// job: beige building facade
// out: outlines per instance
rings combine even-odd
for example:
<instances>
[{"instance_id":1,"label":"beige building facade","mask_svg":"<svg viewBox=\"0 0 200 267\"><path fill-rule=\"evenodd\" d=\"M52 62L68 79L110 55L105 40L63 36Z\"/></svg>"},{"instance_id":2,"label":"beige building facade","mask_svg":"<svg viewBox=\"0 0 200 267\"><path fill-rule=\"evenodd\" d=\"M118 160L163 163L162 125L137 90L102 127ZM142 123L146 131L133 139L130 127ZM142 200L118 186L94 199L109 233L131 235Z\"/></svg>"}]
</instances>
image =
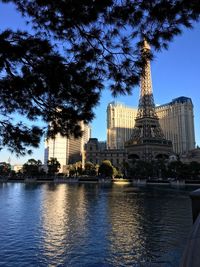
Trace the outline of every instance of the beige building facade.
<instances>
[{"instance_id":1,"label":"beige building facade","mask_svg":"<svg viewBox=\"0 0 200 267\"><path fill-rule=\"evenodd\" d=\"M47 165L47 161L51 159L51 158L55 158L57 159L61 166L61 172L64 165L66 165L68 161L68 155L69 139L61 136L60 134L57 134L55 138L53 139L51 139L45 140L45 147L44 164L45 164Z\"/></svg>"},{"instance_id":2,"label":"beige building facade","mask_svg":"<svg viewBox=\"0 0 200 267\"><path fill-rule=\"evenodd\" d=\"M101 141L100 143L97 138L90 138L88 142L85 146L85 149L86 161L93 162L91 163L100 165L104 160L109 160L114 166L119 168L121 169L128 158L128 156L127 152L123 149L107 149L101 145Z\"/></svg>"},{"instance_id":3,"label":"beige building facade","mask_svg":"<svg viewBox=\"0 0 200 267\"><path fill-rule=\"evenodd\" d=\"M57 158L61 166L60 172L65 172L66 168L66 165L76 163L74 162L82 161L84 152L84 145L87 143L91 136L91 127L81 122L81 127L83 132L83 136L80 138L76 138L72 137L68 138L67 137L63 137L59 134L57 134L55 138L51 139L45 140L45 148L44 163L47 164L47 161L51 158Z\"/></svg>"},{"instance_id":4,"label":"beige building facade","mask_svg":"<svg viewBox=\"0 0 200 267\"><path fill-rule=\"evenodd\" d=\"M112 102L108 104L107 111L107 148L110 149L123 149L125 141L129 140L130 137L132 133L133 127L134 129L135 120L137 113L137 108L135 108L129 107L121 103L113 102Z\"/></svg>"},{"instance_id":5,"label":"beige building facade","mask_svg":"<svg viewBox=\"0 0 200 267\"><path fill-rule=\"evenodd\" d=\"M167 139L172 141L173 149L174 153L181 154L186 153L191 150L195 148L194 120L193 106L191 98L185 97L179 97L166 104L155 107L159 120L160 124L164 134ZM113 102L108 104L107 111L107 149L123 149L126 141L130 139L134 125L135 125L135 120L137 113L137 108L131 107L126 106L123 104Z\"/></svg>"},{"instance_id":6,"label":"beige building facade","mask_svg":"<svg viewBox=\"0 0 200 267\"><path fill-rule=\"evenodd\" d=\"M15 165L14 164L13 169L16 173L24 171L23 170L23 165Z\"/></svg>"},{"instance_id":7,"label":"beige building facade","mask_svg":"<svg viewBox=\"0 0 200 267\"><path fill-rule=\"evenodd\" d=\"M198 147L194 149L189 151L181 156L180 160L184 163L190 163L195 161L196 162L200 163L200 148Z\"/></svg>"},{"instance_id":8,"label":"beige building facade","mask_svg":"<svg viewBox=\"0 0 200 267\"><path fill-rule=\"evenodd\" d=\"M191 98L185 97L179 97L174 99L169 103L156 107L156 111L159 118L160 124L167 139L171 140L173 145L173 149L175 153L179 154L183 154L195 148L195 142L194 121L193 104Z\"/></svg>"}]
</instances>

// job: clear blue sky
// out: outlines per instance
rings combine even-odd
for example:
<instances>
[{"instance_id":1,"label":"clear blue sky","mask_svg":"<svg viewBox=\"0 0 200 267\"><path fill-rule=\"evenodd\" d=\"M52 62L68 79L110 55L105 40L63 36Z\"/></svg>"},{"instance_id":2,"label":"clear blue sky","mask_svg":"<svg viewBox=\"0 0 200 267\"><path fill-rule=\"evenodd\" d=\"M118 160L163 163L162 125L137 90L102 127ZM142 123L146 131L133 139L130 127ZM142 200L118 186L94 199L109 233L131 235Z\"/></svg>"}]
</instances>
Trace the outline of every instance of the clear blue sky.
<instances>
[{"instance_id":1,"label":"clear blue sky","mask_svg":"<svg viewBox=\"0 0 200 267\"><path fill-rule=\"evenodd\" d=\"M200 24L196 24L193 30L185 30L181 36L176 37L170 45L168 50L156 54L156 58L151 65L153 86L154 98L156 104L163 104L169 102L174 98L181 96L189 97L193 100L194 110L195 134L196 144L200 145L200 78ZM104 90L101 99L99 106L95 110L96 117L91 124L92 128L92 137L96 137L100 140L106 140L106 109L108 103L114 100L108 90ZM24 27L24 22L20 16L11 5L5 4L0 4L0 29L11 28L16 29ZM139 88L134 88L131 96L121 96L114 99L127 105L136 107L138 103L139 93ZM18 158L13 154L12 155L5 149L0 152L0 161L7 161L10 156L11 160L11 164L20 164L26 162L29 156ZM39 149L35 150L31 156L36 159L41 159L43 162L44 154L44 142L42 141Z\"/></svg>"}]
</instances>

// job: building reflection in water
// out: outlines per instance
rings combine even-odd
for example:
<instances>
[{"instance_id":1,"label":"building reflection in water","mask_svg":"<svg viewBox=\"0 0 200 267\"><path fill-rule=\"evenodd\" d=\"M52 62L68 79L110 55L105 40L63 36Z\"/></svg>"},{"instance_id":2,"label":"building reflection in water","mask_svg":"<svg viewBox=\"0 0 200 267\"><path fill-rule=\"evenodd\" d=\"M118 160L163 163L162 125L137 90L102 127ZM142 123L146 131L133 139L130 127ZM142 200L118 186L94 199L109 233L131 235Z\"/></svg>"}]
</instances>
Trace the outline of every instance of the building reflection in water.
<instances>
[{"instance_id":1,"label":"building reflection in water","mask_svg":"<svg viewBox=\"0 0 200 267\"><path fill-rule=\"evenodd\" d=\"M168 190L155 189L155 190L149 188L145 189L134 188L126 193L125 194L126 188L118 189L118 196L116 196L116 185L113 189L114 197L109 197L109 212L111 231L109 236L110 242L110 250L112 255L110 263L115 266L120 266L118 262L126 262L127 266L137 262L137 264L149 264L148 267L153 263L159 266L179 266L178 262L183 251L185 240L185 229L190 228L191 222L191 218L185 219L186 210L190 210L190 204L185 197L181 198ZM180 239L183 242L180 244Z\"/></svg>"},{"instance_id":2,"label":"building reflection in water","mask_svg":"<svg viewBox=\"0 0 200 267\"><path fill-rule=\"evenodd\" d=\"M5 266L64 266L71 267L94 266L98 267L137 266L179 266L178 262L190 229L192 225L191 207L188 193L182 190L160 187L127 188L115 185L111 186L104 184L71 185L65 184L12 184L7 186L1 185L0 190L0 216L2 228L0 238L1 244L4 250L0 250L0 258L5 261Z\"/></svg>"},{"instance_id":3,"label":"building reflection in water","mask_svg":"<svg viewBox=\"0 0 200 267\"><path fill-rule=\"evenodd\" d=\"M50 183L44 191L43 189L43 195L41 215L42 233L43 236L42 241L41 248L43 252L41 262L45 260L48 266L57 266L62 263L63 265L68 253L68 256L73 249L73 246L77 246L77 244L80 244L80 240L79 236L81 232L81 240L83 240L83 234L86 234L86 201L85 196L84 187L71 187L64 185L50 185Z\"/></svg>"},{"instance_id":4,"label":"building reflection in water","mask_svg":"<svg viewBox=\"0 0 200 267\"><path fill-rule=\"evenodd\" d=\"M133 195L137 196L138 192L129 192L128 194L124 194L124 187L120 186L114 186L111 194L114 195L109 198L108 206L109 204L109 214L111 229L109 236L110 244L110 252L112 255L110 264L117 266L121 262L126 262L127 264L135 262L138 262L141 256L141 250L140 248L144 246L144 241L141 237L140 212L140 207L137 200L137 197L133 197Z\"/></svg>"}]
</instances>

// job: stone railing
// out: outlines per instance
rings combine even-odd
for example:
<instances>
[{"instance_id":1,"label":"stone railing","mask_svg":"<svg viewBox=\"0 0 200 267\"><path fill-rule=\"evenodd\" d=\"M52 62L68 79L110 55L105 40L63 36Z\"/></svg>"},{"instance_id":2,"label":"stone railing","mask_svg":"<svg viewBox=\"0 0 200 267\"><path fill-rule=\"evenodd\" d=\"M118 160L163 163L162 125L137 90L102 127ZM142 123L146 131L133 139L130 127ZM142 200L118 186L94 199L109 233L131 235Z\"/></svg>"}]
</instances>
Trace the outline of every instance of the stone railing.
<instances>
[{"instance_id":1,"label":"stone railing","mask_svg":"<svg viewBox=\"0 0 200 267\"><path fill-rule=\"evenodd\" d=\"M200 189L193 191L190 195L192 202L192 206L193 220L194 224L192 230L192 231L187 242L185 250L183 256L180 266L181 267L200 267Z\"/></svg>"}]
</instances>

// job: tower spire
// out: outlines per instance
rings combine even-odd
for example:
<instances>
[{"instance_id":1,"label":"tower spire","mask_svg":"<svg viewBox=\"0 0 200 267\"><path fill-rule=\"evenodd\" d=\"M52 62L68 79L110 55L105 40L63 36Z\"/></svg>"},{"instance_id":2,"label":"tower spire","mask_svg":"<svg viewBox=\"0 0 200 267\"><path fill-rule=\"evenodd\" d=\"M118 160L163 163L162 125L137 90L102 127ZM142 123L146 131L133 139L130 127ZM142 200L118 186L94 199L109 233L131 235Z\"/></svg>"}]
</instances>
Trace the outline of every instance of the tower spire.
<instances>
[{"instance_id":1,"label":"tower spire","mask_svg":"<svg viewBox=\"0 0 200 267\"><path fill-rule=\"evenodd\" d=\"M148 117L153 117L153 118L157 117L155 110L155 106L154 102L152 86L151 71L150 60L148 59L144 68L144 71L141 77L140 84L140 98L139 102L137 118ZM150 52L150 46L146 40L145 39L143 45L142 49L142 53Z\"/></svg>"},{"instance_id":2,"label":"tower spire","mask_svg":"<svg viewBox=\"0 0 200 267\"><path fill-rule=\"evenodd\" d=\"M154 159L159 155L165 155L167 158L172 151L172 145L171 141L165 139L163 132L160 126L158 117L155 110L155 106L154 102L152 86L151 73L150 60L148 59L145 64L144 71L141 77L140 86L140 96L137 114L135 121L135 125L130 140L125 143L125 146L128 151L128 153L135 157L146 161L150 161ZM146 53L150 52L150 47L147 41L144 40L142 49L141 53Z\"/></svg>"}]
</instances>

